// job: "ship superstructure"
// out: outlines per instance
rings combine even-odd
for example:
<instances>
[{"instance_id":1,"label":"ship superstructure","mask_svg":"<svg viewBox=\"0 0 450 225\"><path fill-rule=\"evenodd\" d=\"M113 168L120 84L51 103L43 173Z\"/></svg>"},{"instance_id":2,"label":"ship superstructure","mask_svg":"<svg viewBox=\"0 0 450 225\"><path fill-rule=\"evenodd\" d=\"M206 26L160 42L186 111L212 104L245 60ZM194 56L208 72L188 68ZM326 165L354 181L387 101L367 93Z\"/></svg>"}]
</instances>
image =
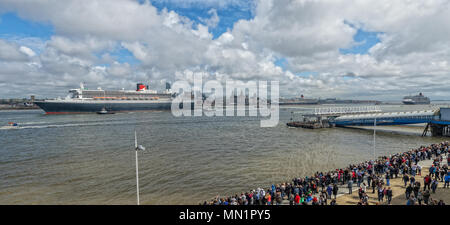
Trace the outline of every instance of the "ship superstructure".
<instances>
[{"instance_id":1,"label":"ship superstructure","mask_svg":"<svg viewBox=\"0 0 450 225\"><path fill-rule=\"evenodd\" d=\"M429 98L424 96L422 93L419 93L419 95L411 96L405 96L403 99L403 104L413 105L418 104L430 104L430 102L431 102Z\"/></svg>"},{"instance_id":2,"label":"ship superstructure","mask_svg":"<svg viewBox=\"0 0 450 225\"><path fill-rule=\"evenodd\" d=\"M155 90L150 90L148 85L138 83L135 90L104 90L100 88L93 90L86 89L82 83L78 89L69 89L69 95L64 99L58 99L39 101L34 102L48 114L84 113L91 113L100 111L104 109L110 112L131 111L162 110L169 110L171 107L171 99L172 95L170 87L167 83L165 92L159 93Z\"/></svg>"}]
</instances>

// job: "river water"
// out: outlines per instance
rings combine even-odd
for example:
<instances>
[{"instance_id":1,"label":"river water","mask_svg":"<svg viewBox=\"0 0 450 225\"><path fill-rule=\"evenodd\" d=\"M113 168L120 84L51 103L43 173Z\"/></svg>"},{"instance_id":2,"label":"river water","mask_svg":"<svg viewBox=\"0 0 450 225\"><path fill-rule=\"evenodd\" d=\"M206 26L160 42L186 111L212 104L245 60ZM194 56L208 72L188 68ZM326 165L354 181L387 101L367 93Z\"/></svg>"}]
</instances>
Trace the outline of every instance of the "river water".
<instances>
[{"instance_id":1,"label":"river water","mask_svg":"<svg viewBox=\"0 0 450 225\"><path fill-rule=\"evenodd\" d=\"M87 114L83 115L45 115L42 110L19 111L0 111L0 123L2 127L12 120L20 125L20 129L0 129L0 204L136 204L134 130L138 130L138 142L147 148L139 154L141 204L197 204L218 195L228 195L260 187L266 188L274 182L288 181L297 176L306 176L318 171L326 171L373 158L373 132L366 130L339 128L312 130L297 128L288 128L285 124L291 119L291 111L307 110L318 106L281 107L279 125L272 128L261 128L259 118L249 117L173 117L170 111L121 113L110 115ZM375 155L382 155L404 151L424 145L440 142L446 138L419 137L423 127L417 127L417 133L401 133L377 132ZM431 106L382 105L382 109L387 112L429 109Z\"/></svg>"}]
</instances>

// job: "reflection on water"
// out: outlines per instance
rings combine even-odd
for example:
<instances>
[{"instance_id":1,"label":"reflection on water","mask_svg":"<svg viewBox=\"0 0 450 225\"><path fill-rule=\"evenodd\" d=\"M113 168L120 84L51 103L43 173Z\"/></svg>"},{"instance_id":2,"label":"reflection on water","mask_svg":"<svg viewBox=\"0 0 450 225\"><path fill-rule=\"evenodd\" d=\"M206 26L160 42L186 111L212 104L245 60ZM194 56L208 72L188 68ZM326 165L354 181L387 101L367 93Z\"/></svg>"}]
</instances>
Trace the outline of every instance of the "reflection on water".
<instances>
[{"instance_id":1,"label":"reflection on water","mask_svg":"<svg viewBox=\"0 0 450 225\"><path fill-rule=\"evenodd\" d=\"M196 204L217 195L231 194L259 187L267 187L273 182L287 181L293 177L309 175L315 172L338 168L373 157L372 131L339 128L315 130L289 128L284 125L290 118L292 110L306 110L315 106L281 108L279 126L272 128L260 128L259 118L239 117L208 117L174 118L170 112L140 112L109 115L43 115L43 111L0 111L0 125L12 121L19 123L23 129L13 130L0 130L0 204L135 204L134 141L134 129L138 130L139 142L148 149L139 156L140 164L141 204ZM377 155L403 151L423 145L438 142L445 139L393 133L377 132ZM405 111L421 109L428 106L413 106L394 105L382 107L384 111Z\"/></svg>"}]
</instances>

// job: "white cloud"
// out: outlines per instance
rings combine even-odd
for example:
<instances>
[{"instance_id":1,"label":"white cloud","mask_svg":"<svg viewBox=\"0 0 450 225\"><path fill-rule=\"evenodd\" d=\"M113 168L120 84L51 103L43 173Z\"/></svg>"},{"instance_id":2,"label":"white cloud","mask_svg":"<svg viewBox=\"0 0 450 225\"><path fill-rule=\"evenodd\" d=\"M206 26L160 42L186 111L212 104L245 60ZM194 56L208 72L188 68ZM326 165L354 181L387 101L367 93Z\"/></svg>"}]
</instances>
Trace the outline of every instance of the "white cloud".
<instances>
[{"instance_id":1,"label":"white cloud","mask_svg":"<svg viewBox=\"0 0 450 225\"><path fill-rule=\"evenodd\" d=\"M205 25L211 28L215 28L218 24L220 21L220 19L217 13L217 10L213 8L209 10L208 13L211 17L206 19L202 18L199 18Z\"/></svg>"},{"instance_id":2,"label":"white cloud","mask_svg":"<svg viewBox=\"0 0 450 225\"><path fill-rule=\"evenodd\" d=\"M93 85L113 88L132 87L134 82L150 80L158 84L160 80L172 80L196 72L207 72L209 78L249 80L253 79L280 80L282 94L304 94L311 97L330 97L335 96L359 98L381 98L399 99L405 94L421 91L436 98L441 98L449 95L447 78L450 70L450 8L448 1L368 0L364 1L334 0L327 1L305 0L263 0L252 3L237 1L168 1L179 6L189 7L200 4L210 8L210 18L202 19L204 24L196 24L186 17L165 9L160 12L148 2L141 4L132 0L95 1L37 1L5 0L0 3L0 12L13 11L26 20L49 23L54 27L55 35L49 40L36 45L28 42L7 41L0 39L0 82L38 84L30 87L30 92L39 92L51 96L51 90L42 90L45 86L53 84L62 93L69 87L84 81ZM220 20L217 10L239 4L252 8L255 17L249 20L240 20L234 24L233 28L214 39L208 28L215 27ZM339 51L359 44L352 39L359 29L379 33L380 42L371 48L367 54L344 55ZM113 55L118 48L124 48L132 53L140 63L136 65L117 62ZM275 60L281 58L286 59L286 70L275 65ZM313 75L306 76L297 74L312 71ZM0 94L6 94L9 90L0 90ZM111 66L98 66L104 62Z\"/></svg>"},{"instance_id":3,"label":"white cloud","mask_svg":"<svg viewBox=\"0 0 450 225\"><path fill-rule=\"evenodd\" d=\"M116 44L114 41L106 40L101 40L97 38L89 36L82 38L72 39L67 37L59 36L53 36L47 44L47 48L53 48L59 51L60 53L73 56L77 56L87 58L95 58L94 54L106 50L112 50Z\"/></svg>"},{"instance_id":4,"label":"white cloud","mask_svg":"<svg viewBox=\"0 0 450 225\"><path fill-rule=\"evenodd\" d=\"M121 77L126 77L132 74L132 70L129 64L127 63L121 64L117 62L114 62L111 66L107 68L107 72L112 75L114 76Z\"/></svg>"},{"instance_id":5,"label":"white cloud","mask_svg":"<svg viewBox=\"0 0 450 225\"><path fill-rule=\"evenodd\" d=\"M36 53L31 49L25 46L21 46L19 49L20 51L30 57L32 57L36 55Z\"/></svg>"},{"instance_id":6,"label":"white cloud","mask_svg":"<svg viewBox=\"0 0 450 225\"><path fill-rule=\"evenodd\" d=\"M257 52L266 48L278 55L287 59L289 70L295 73L304 72L318 72L319 75L305 78L316 82L305 82L304 78L291 77L294 85L301 83L317 84L313 88L305 90L317 96L329 96L336 95L354 97L361 96L361 93L380 95L391 94L390 98L401 98L402 94L427 90L431 96L433 88L442 89L449 84L445 82L439 84L436 80L446 80L449 74L448 69L450 39L446 38L450 35L450 9L448 1L413 2L409 1L312 1L307 0L297 1L282 0L280 1L259 1L255 19L248 21L243 20L237 23L233 31L234 41L238 44L244 42L249 43L250 50ZM374 46L367 55L342 55L339 50L356 44L352 38L359 27L367 31L380 32L381 43ZM347 73L353 73L357 77L345 78ZM356 24L354 28L348 24Z\"/></svg>"},{"instance_id":7,"label":"white cloud","mask_svg":"<svg viewBox=\"0 0 450 225\"><path fill-rule=\"evenodd\" d=\"M27 60L27 54L20 50L20 48L17 44L5 41L1 39L0 40L0 60L5 61L22 61Z\"/></svg>"}]
</instances>

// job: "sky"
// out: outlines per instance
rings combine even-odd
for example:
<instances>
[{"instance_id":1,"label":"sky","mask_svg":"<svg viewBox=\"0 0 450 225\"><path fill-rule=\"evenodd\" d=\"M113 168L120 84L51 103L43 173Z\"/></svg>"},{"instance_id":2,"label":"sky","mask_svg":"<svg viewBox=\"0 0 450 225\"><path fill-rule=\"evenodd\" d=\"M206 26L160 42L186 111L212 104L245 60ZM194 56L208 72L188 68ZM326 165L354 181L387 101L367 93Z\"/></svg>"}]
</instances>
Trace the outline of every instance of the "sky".
<instances>
[{"instance_id":1,"label":"sky","mask_svg":"<svg viewBox=\"0 0 450 225\"><path fill-rule=\"evenodd\" d=\"M46 0L0 0L0 98L20 98L35 95L39 98L65 96L69 88L77 88L82 81L87 88L120 89L133 89L138 82L150 83L151 88L161 90L167 81L187 80L191 81L194 74L202 74L204 80L274 81L280 81L280 95L284 97L304 96L310 98L370 99L400 101L403 96L422 92L433 99L450 99L450 0L415 1L405 0L252 0L117 0Z\"/></svg>"}]
</instances>

